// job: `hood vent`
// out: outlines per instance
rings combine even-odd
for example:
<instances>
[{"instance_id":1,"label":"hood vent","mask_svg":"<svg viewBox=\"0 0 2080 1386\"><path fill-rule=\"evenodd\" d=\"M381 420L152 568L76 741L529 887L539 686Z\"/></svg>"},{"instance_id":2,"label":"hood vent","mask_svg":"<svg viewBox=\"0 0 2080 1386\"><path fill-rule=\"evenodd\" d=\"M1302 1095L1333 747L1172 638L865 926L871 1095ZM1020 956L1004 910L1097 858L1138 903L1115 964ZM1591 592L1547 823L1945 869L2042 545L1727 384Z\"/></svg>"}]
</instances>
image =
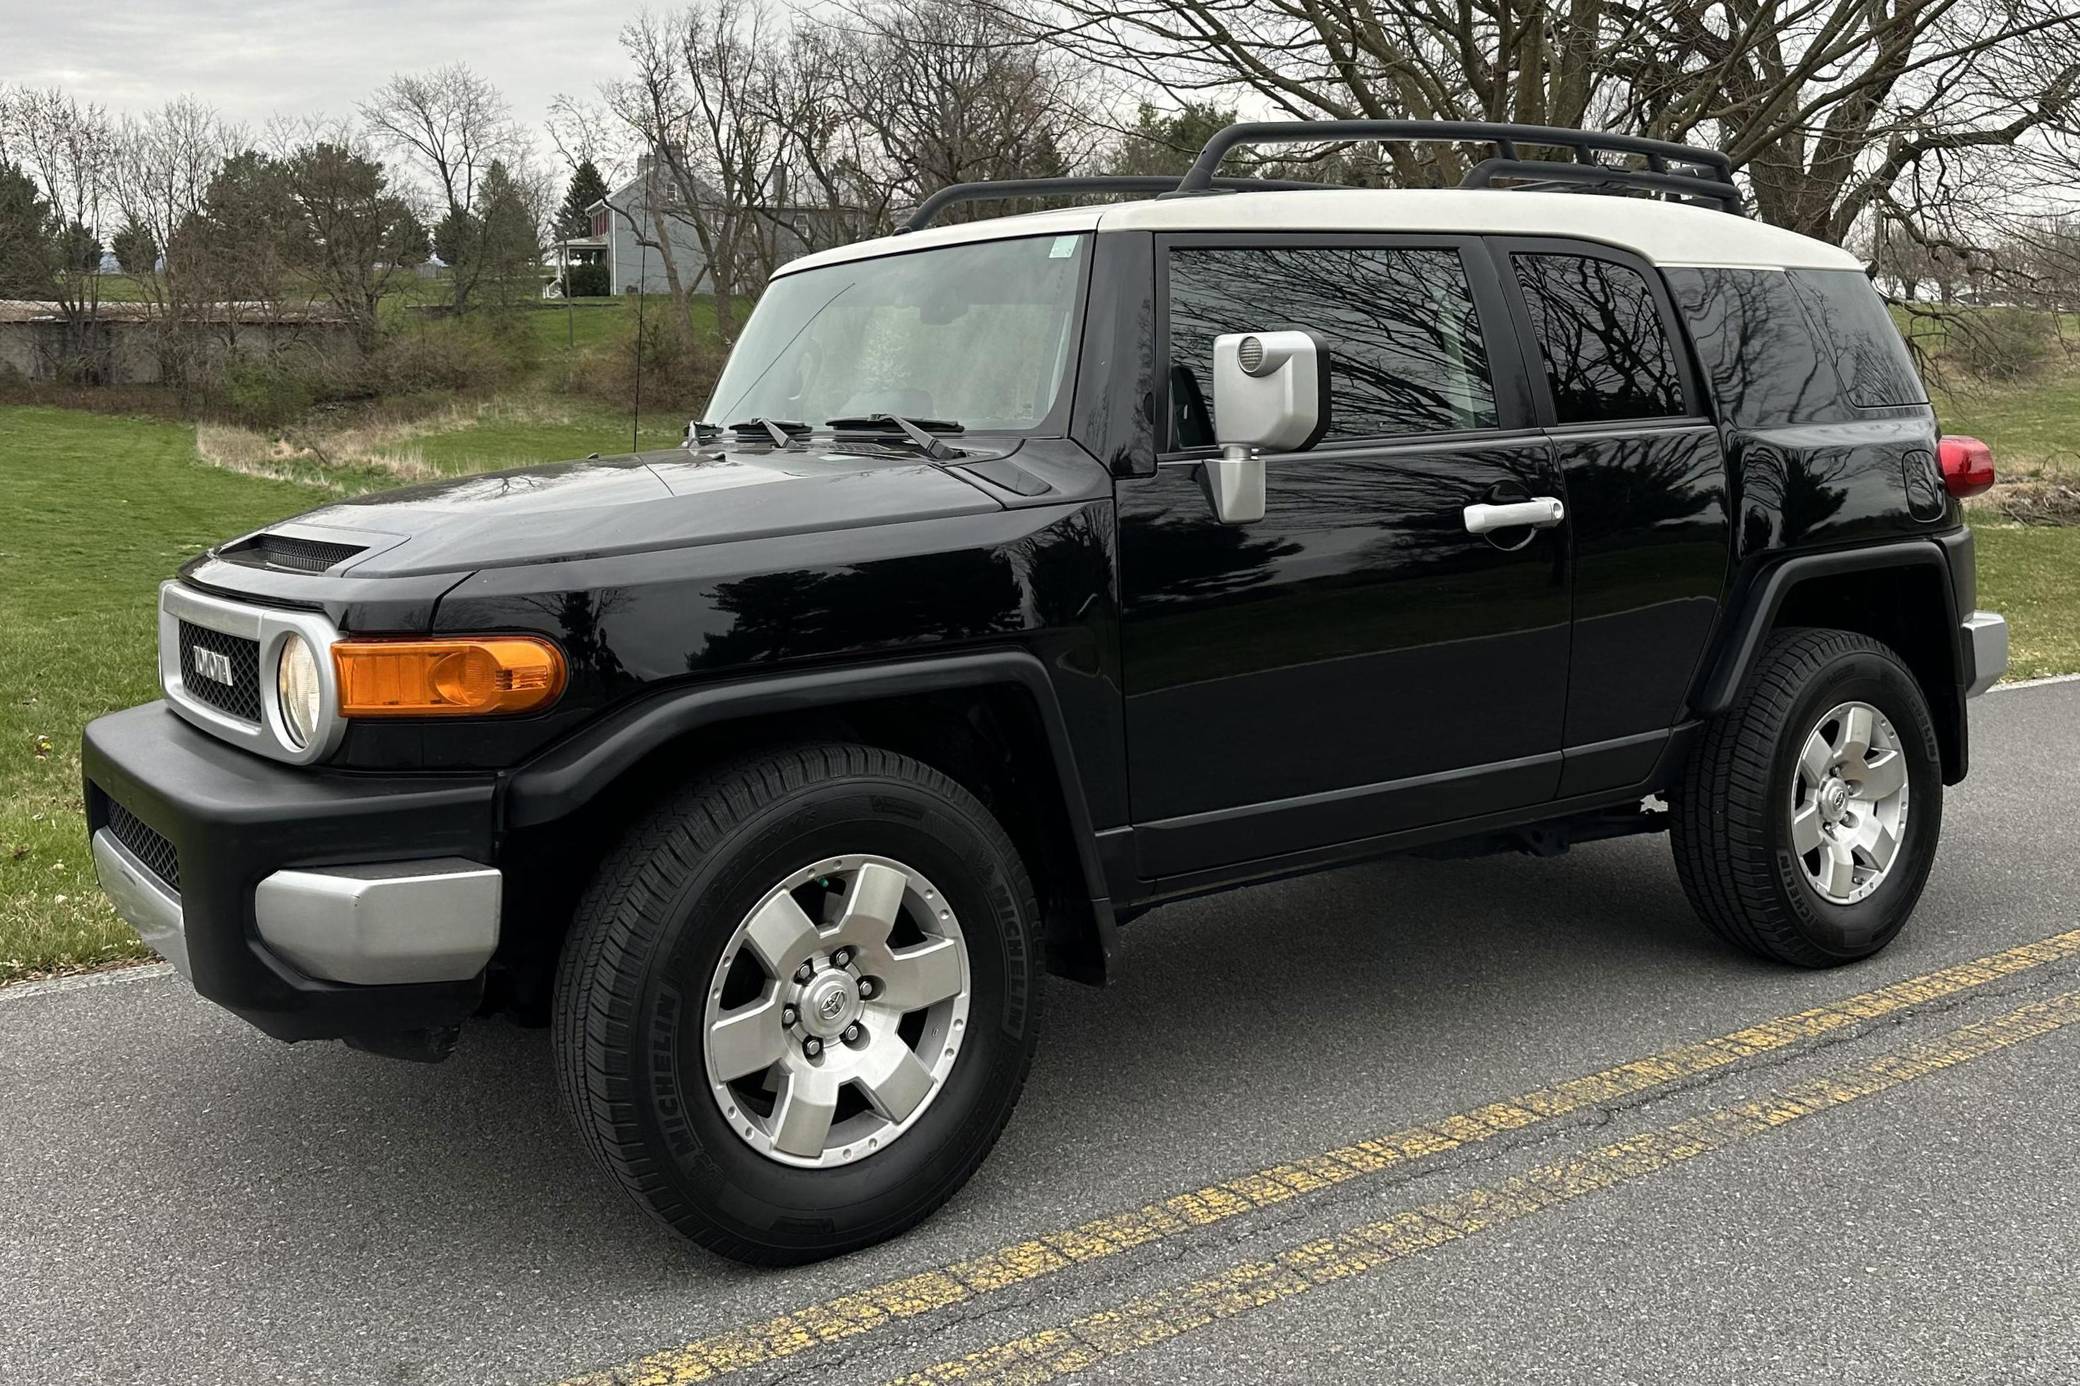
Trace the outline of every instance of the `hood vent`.
<instances>
[{"instance_id":1,"label":"hood vent","mask_svg":"<svg viewBox=\"0 0 2080 1386\"><path fill-rule=\"evenodd\" d=\"M368 546L306 539L283 534L263 533L220 552L220 558L248 566L307 573L324 572L367 550Z\"/></svg>"}]
</instances>

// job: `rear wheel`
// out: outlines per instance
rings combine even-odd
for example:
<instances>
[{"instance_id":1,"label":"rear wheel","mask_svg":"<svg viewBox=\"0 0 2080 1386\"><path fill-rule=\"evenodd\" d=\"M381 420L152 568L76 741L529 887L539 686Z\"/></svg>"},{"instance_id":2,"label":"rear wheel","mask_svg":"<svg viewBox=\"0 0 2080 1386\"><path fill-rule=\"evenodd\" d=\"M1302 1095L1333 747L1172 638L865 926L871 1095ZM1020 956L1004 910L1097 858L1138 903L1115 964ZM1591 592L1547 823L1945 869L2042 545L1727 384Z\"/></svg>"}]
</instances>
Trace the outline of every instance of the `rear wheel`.
<instances>
[{"instance_id":1,"label":"rear wheel","mask_svg":"<svg viewBox=\"0 0 2080 1386\"><path fill-rule=\"evenodd\" d=\"M1699 915L1723 938L1766 957L1803 966L1829 966L1872 955L1891 941L1909 918L1927 879L1939 836L1943 785L1933 721L1916 680L1887 646L1860 634L1830 630L1789 630L1772 635L1730 709L1707 726L1671 799L1672 839L1680 880Z\"/></svg>"},{"instance_id":2,"label":"rear wheel","mask_svg":"<svg viewBox=\"0 0 2080 1386\"><path fill-rule=\"evenodd\" d=\"M566 1103L595 1155L644 1207L680 1232L725 1255L755 1263L788 1263L837 1254L891 1236L926 1216L968 1179L1008 1121L1034 1048L1038 970L1033 892L1010 841L980 803L946 776L905 757L863 746L826 745L781 751L730 767L660 806L609 858L581 906L558 976L556 1038Z\"/></svg>"}]
</instances>

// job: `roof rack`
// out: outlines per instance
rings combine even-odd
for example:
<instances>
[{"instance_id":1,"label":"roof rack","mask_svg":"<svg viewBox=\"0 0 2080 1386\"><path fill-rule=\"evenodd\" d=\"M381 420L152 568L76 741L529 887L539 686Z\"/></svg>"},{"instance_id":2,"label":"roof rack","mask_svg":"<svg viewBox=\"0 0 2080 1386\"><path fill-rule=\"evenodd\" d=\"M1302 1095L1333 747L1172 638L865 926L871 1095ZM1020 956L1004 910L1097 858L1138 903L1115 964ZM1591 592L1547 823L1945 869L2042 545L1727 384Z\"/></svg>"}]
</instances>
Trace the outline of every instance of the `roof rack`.
<instances>
[{"instance_id":1,"label":"roof rack","mask_svg":"<svg viewBox=\"0 0 2080 1386\"><path fill-rule=\"evenodd\" d=\"M1215 172L1229 153L1243 145L1354 142L1464 142L1493 144L1498 154L1476 164L1461 181L1460 187L1495 187L1500 179L1518 180L1520 188L1577 191L1644 191L1712 204L1737 215L1745 215L1744 198L1733 180L1731 161L1723 152L1637 136L1520 123L1397 119L1261 122L1230 125L1213 135L1182 180L1160 175L1122 175L966 182L937 190L918 207L902 231L922 230L947 206L976 201L1131 193L1181 197L1231 191L1332 189L1343 185L1300 180L1222 176ZM1574 163L1522 157L1521 145L1572 149ZM1598 152L1641 156L1645 167L1619 167L1598 161Z\"/></svg>"},{"instance_id":2,"label":"roof rack","mask_svg":"<svg viewBox=\"0 0 2080 1386\"><path fill-rule=\"evenodd\" d=\"M923 229L946 207L966 202L1126 193L1167 194L1179 189L1179 180L1169 175L1107 175L1099 176L1044 178L969 182L951 185L934 192L919 206L901 230L907 232ZM1203 191L1295 190L1330 189L1340 185L1300 180L1218 176L1209 178Z\"/></svg>"},{"instance_id":3,"label":"roof rack","mask_svg":"<svg viewBox=\"0 0 2080 1386\"><path fill-rule=\"evenodd\" d=\"M1521 179L1536 183L1575 184L1592 191L1599 186L1666 193L1715 203L1734 214L1745 214L1741 195L1733 180L1730 159L1723 152L1635 136L1520 123L1397 119L1264 122L1234 124L1214 134L1170 196L1202 195L1219 187L1216 171L1227 154L1242 145L1361 141L1470 142L1494 144L1499 155L1474 166L1460 186L1489 188L1499 178ZM1574 164L1522 158L1520 144L1572 149ZM1612 167L1597 161L1597 152L1642 156L1644 169Z\"/></svg>"}]
</instances>

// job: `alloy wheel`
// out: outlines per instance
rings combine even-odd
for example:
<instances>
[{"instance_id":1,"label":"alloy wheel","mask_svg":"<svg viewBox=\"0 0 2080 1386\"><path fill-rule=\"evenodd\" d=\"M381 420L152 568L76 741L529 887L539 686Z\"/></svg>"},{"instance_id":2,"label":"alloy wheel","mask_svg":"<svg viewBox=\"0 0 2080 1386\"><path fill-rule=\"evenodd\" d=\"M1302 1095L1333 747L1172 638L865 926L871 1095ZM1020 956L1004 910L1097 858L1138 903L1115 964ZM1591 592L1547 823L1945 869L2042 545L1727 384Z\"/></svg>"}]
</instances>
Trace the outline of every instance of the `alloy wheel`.
<instances>
[{"instance_id":1,"label":"alloy wheel","mask_svg":"<svg viewBox=\"0 0 2080 1386\"><path fill-rule=\"evenodd\" d=\"M883 856L850 855L813 862L775 885L741 921L722 953L708 989L701 1045L711 1092L733 1132L769 1159L798 1166L827 1167L852 1163L887 1147L912 1128L944 1086L958 1056L972 995L967 950L954 910L934 884L911 867Z\"/></svg>"},{"instance_id":2,"label":"alloy wheel","mask_svg":"<svg viewBox=\"0 0 2080 1386\"><path fill-rule=\"evenodd\" d=\"M1909 765L1896 729L1882 711L1864 702L1852 701L1837 705L1822 716L1802 743L1790 795L1790 844L1813 888L1827 903L1849 906L1867 897L1881 885L1897 859L1909 811Z\"/></svg>"}]
</instances>

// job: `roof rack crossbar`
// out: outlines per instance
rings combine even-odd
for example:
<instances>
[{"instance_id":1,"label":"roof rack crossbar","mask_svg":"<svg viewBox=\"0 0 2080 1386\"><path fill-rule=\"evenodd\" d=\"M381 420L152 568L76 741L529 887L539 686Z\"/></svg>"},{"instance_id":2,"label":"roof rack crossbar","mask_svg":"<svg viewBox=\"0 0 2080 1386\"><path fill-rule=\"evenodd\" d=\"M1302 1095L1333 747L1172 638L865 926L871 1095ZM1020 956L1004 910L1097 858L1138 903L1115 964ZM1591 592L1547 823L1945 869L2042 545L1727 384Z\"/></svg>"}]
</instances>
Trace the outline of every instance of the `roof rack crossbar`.
<instances>
[{"instance_id":1,"label":"roof rack crossbar","mask_svg":"<svg viewBox=\"0 0 2080 1386\"><path fill-rule=\"evenodd\" d=\"M1682 174L1623 169L1595 164L1497 158L1484 161L1469 171L1461 187L1490 187L1497 178L1525 179L1532 182L1576 184L1586 188L1607 187L1680 194L1714 202L1737 214L1741 209L1741 195L1736 187L1709 179Z\"/></svg>"},{"instance_id":2,"label":"roof rack crossbar","mask_svg":"<svg viewBox=\"0 0 2080 1386\"><path fill-rule=\"evenodd\" d=\"M1179 180L1169 175L1105 175L1091 176L966 182L939 189L922 202L901 230L907 232L923 229L948 207L961 203L1028 198L1047 198L1107 194L1163 194L1176 190ZM1211 179L1212 191L1278 190L1283 191L1329 189L1340 185L1300 180L1221 176Z\"/></svg>"},{"instance_id":3,"label":"roof rack crossbar","mask_svg":"<svg viewBox=\"0 0 2080 1386\"><path fill-rule=\"evenodd\" d=\"M1742 209L1729 158L1723 152L1637 136L1508 122L1401 120L1337 120L1240 123L1224 128L1210 139L1171 196L1192 196L1216 187L1216 172L1229 152L1246 145L1355 141L1472 142L1493 144L1505 164L1525 163L1517 146L1527 144L1573 150L1579 164L1553 166L1587 168L1614 185L1706 198L1738 213ZM1598 152L1643 156L1648 165L1647 171L1612 169L1606 172L1623 177L1605 178L1594 156ZM1491 169L1478 184L1471 175L1461 186L1486 186L1495 175L1491 159L1478 167ZM1565 181L1588 181L1571 173ZM1687 171L1669 172L1671 163Z\"/></svg>"}]
</instances>

